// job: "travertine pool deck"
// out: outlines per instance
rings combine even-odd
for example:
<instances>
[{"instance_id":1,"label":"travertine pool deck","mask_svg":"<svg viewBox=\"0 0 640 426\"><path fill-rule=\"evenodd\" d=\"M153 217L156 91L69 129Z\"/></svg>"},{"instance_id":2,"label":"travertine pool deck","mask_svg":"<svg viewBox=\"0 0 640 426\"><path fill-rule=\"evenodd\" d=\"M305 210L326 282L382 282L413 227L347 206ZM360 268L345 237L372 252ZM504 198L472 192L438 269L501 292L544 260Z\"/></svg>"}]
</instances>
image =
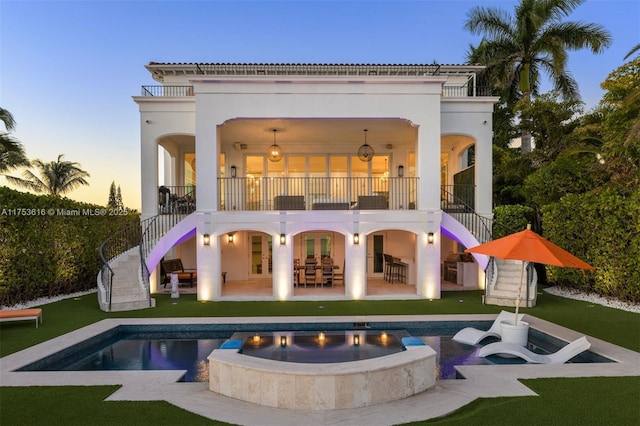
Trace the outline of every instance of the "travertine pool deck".
<instances>
[{"instance_id":1,"label":"travertine pool deck","mask_svg":"<svg viewBox=\"0 0 640 426\"><path fill-rule=\"evenodd\" d=\"M208 383L178 383L184 371L148 371L14 372L16 369L122 324L227 324L360 322L415 321L457 321L494 320L495 314L467 315L312 317L197 318L172 318L112 319L104 320L0 359L0 375L2 386L54 386L77 385L123 385L120 389L109 396L108 400L165 400L179 407L209 418L236 424L265 426L270 425L389 425L422 420L445 415L480 397L523 396L536 395L533 391L517 381L521 378L575 377L608 376L640 376L640 354L587 335L591 345L591 351L616 361L612 363L547 365L481 365L456 367L465 380L439 380L434 387L422 393L397 401L359 408L322 411L279 409L240 401L211 392ZM524 318L531 327L566 341L574 340L583 334L528 315Z\"/></svg>"}]
</instances>

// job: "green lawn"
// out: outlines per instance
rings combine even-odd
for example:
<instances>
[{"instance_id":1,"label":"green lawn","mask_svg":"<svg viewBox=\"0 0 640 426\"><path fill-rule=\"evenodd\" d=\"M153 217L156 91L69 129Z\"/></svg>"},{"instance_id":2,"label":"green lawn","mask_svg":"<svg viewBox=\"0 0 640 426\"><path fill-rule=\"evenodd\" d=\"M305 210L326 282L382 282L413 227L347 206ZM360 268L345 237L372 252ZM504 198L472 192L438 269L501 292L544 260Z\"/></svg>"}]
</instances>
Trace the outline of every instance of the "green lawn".
<instances>
[{"instance_id":1,"label":"green lawn","mask_svg":"<svg viewBox=\"0 0 640 426\"><path fill-rule=\"evenodd\" d=\"M391 301L256 302L197 302L194 295L182 295L178 300L159 294L156 309L118 313L105 313L99 310L95 294L43 305L44 324L37 330L31 321L0 323L0 357L107 318L273 316L324 315L328 316L492 313L498 313L502 307L481 305L481 291L444 292L441 300ZM640 377L580 378L523 380L539 397L497 398L477 400L446 417L416 424L440 423L468 425L507 424L543 425L636 424L640 414ZM130 402L102 401L117 388L109 385L92 387L38 387L22 388L0 387L0 424L47 425L86 425L89 419L91 425L178 425L221 424L184 411L165 402ZM541 293L536 308L522 309L524 312L633 350L640 351L640 315Z\"/></svg>"}]
</instances>

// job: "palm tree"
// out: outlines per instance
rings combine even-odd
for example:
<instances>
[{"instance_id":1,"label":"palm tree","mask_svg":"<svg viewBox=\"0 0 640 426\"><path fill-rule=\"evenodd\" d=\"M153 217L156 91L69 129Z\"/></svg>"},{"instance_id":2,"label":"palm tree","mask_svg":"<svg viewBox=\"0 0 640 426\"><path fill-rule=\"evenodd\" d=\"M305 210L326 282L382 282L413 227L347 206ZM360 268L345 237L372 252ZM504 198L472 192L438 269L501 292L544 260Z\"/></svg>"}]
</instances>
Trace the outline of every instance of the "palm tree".
<instances>
[{"instance_id":1,"label":"palm tree","mask_svg":"<svg viewBox=\"0 0 640 426\"><path fill-rule=\"evenodd\" d=\"M23 178L19 178L7 176L8 180L17 186L29 189L37 193L45 193L53 195L61 195L71 191L80 186L89 185L88 181L84 178L90 177L89 173L81 169L78 162L63 161L64 154L60 154L56 161L46 163L38 159L33 161L32 164L39 172L40 177L36 176L32 171L26 169L23 173Z\"/></svg>"},{"instance_id":2,"label":"palm tree","mask_svg":"<svg viewBox=\"0 0 640 426\"><path fill-rule=\"evenodd\" d=\"M625 60L632 56L634 53L640 51L640 44L638 44L632 48L627 54L624 58Z\"/></svg>"},{"instance_id":3,"label":"palm tree","mask_svg":"<svg viewBox=\"0 0 640 426\"><path fill-rule=\"evenodd\" d=\"M21 166L28 166L29 162L27 158L22 144L8 133L15 129L16 123L11 113L7 110L0 107L0 121L2 121L7 132L0 133L0 173L2 173Z\"/></svg>"},{"instance_id":4,"label":"palm tree","mask_svg":"<svg viewBox=\"0 0 640 426\"><path fill-rule=\"evenodd\" d=\"M600 25L577 22L562 22L562 18L567 16L585 0L521 0L515 9L513 16L501 9L480 7L473 8L469 13L464 28L474 34L484 37L477 48L471 50L476 58L483 58L487 67L487 78L505 93L517 96L525 103L539 92L540 76L543 72L553 81L555 89L567 100L579 100L578 85L566 68L568 55L567 51L588 48L594 53L600 53L611 44L611 34ZM528 153L531 149L531 137L528 131L522 130L522 153Z\"/></svg>"}]
</instances>

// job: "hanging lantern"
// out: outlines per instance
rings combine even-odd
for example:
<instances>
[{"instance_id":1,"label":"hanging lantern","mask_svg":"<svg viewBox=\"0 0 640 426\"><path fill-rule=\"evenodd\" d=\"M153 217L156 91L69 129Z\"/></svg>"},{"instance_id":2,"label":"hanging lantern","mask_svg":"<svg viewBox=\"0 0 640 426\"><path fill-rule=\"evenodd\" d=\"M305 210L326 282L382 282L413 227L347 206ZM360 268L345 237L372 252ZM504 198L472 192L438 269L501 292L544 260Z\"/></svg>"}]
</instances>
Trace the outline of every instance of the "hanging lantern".
<instances>
[{"instance_id":1,"label":"hanging lantern","mask_svg":"<svg viewBox=\"0 0 640 426\"><path fill-rule=\"evenodd\" d=\"M370 162L372 159L375 153L373 148L367 143L367 133L368 129L364 129L364 143L358 150L358 157L361 161L366 162Z\"/></svg>"},{"instance_id":2,"label":"hanging lantern","mask_svg":"<svg viewBox=\"0 0 640 426\"><path fill-rule=\"evenodd\" d=\"M273 129L273 143L269 148L267 152L268 156L268 159L273 162L277 162L281 160L283 156L283 153L281 148L276 142L276 137L277 129Z\"/></svg>"}]
</instances>

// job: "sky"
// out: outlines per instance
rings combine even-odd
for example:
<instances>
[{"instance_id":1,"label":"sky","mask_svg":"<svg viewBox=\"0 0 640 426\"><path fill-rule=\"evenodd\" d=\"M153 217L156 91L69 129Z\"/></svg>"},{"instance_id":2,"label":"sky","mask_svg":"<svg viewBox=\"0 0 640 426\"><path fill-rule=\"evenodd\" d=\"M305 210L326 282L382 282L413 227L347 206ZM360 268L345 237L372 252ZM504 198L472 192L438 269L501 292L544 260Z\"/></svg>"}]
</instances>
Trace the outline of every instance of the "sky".
<instances>
[{"instance_id":1,"label":"sky","mask_svg":"<svg viewBox=\"0 0 640 426\"><path fill-rule=\"evenodd\" d=\"M479 39L463 29L468 12L475 6L495 7L511 12L518 2L509 0L485 1L448 0L264 1L77 0L66 1L0 0L0 106L10 111L18 124L13 135L22 142L30 159L54 161L60 153L90 173L90 185L67 194L70 199L106 205L111 181L121 186L124 204L132 208L140 208L140 134L138 108L131 98L140 94L141 86L158 84L144 67L148 62L271 63L422 63L463 64L470 45L478 45ZM600 84L613 70L624 63L623 57L640 41L640 0L587 0L570 15L569 20L600 24L612 34L613 45L599 56L586 51L570 52L568 67L577 81L587 110L596 106L603 94Z\"/></svg>"}]
</instances>

